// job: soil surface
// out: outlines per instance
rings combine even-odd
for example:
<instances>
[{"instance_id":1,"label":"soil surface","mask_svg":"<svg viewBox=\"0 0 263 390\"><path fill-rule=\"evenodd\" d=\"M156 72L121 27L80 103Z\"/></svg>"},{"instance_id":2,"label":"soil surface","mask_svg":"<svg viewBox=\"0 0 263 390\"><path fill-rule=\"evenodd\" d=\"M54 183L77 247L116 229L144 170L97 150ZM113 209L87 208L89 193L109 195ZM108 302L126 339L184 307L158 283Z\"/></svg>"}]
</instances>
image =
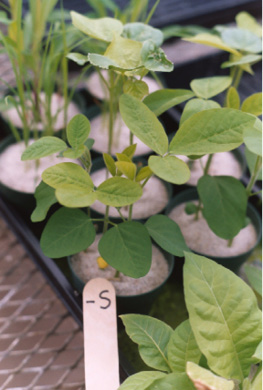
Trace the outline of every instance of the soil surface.
<instances>
[{"instance_id":1,"label":"soil surface","mask_svg":"<svg viewBox=\"0 0 263 390\"><path fill-rule=\"evenodd\" d=\"M242 168L239 162L235 157L233 153L229 152L223 152L221 153L216 153L213 155L211 164L209 168L208 174L212 176L223 175L232 176L238 179L240 179L242 175ZM188 163L191 171L191 176L187 184L189 185L196 186L199 179L203 174L205 165L208 159L208 155L206 155L196 160L189 160L189 158L185 156L176 156L187 163Z\"/></svg>"},{"instance_id":2,"label":"soil surface","mask_svg":"<svg viewBox=\"0 0 263 390\"><path fill-rule=\"evenodd\" d=\"M102 235L99 234L92 245L91 245L86 252L82 252L72 257L71 261L72 267L79 278L85 282L93 278L100 277L108 279L112 282L116 290L116 294L120 296L135 295L147 292L157 287L167 278L169 270L168 269L168 264L162 252L155 246L152 247L152 265L150 270L146 276L136 279L120 274L119 278L115 279L116 270L110 266L109 266L104 269L100 269L97 263L97 259L100 255L98 249L98 243Z\"/></svg>"},{"instance_id":3,"label":"soil surface","mask_svg":"<svg viewBox=\"0 0 263 390\"><path fill-rule=\"evenodd\" d=\"M181 230L186 242L190 249L208 256L223 257L228 257L235 256L248 251L254 246L257 240L257 234L254 227L251 223L243 229L234 237L232 245L228 247L228 240L225 240L217 236L212 232L204 218L200 214L198 220L195 220L195 215L188 215L184 212L186 203L184 203L175 207L168 216L178 224Z\"/></svg>"},{"instance_id":4,"label":"soil surface","mask_svg":"<svg viewBox=\"0 0 263 390\"><path fill-rule=\"evenodd\" d=\"M63 109L64 103L64 99L60 94L54 93L51 99L51 114L54 119L53 130L56 131L60 130L64 128L64 114ZM30 128L33 130L37 130L41 131L45 130L46 115L45 112L45 93L41 92L40 96L42 103L40 109L41 122L34 124L32 110L29 109L32 105L31 101L28 101L27 104L29 108L28 111L28 123L31 123ZM4 118L11 121L14 126L18 128L22 128L23 126L21 119L15 107L10 109L3 112L2 114ZM71 118L80 112L76 104L72 102L70 102L67 109L67 122L69 122Z\"/></svg>"}]
</instances>

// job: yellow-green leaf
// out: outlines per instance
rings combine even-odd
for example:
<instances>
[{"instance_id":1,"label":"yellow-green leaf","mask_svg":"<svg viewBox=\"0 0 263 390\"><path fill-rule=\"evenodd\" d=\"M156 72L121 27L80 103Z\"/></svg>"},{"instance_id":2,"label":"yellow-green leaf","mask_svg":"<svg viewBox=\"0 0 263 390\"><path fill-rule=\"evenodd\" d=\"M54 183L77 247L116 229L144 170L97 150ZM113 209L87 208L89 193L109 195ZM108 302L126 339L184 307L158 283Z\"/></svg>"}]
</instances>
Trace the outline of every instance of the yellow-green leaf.
<instances>
[{"instance_id":1,"label":"yellow-green leaf","mask_svg":"<svg viewBox=\"0 0 263 390\"><path fill-rule=\"evenodd\" d=\"M163 157L159 156L151 156L148 161L150 169L152 170L155 175L166 181L171 183L180 185L186 183L190 178L190 171L188 166L185 162L178 158L174 156L167 156Z\"/></svg>"},{"instance_id":2,"label":"yellow-green leaf","mask_svg":"<svg viewBox=\"0 0 263 390\"><path fill-rule=\"evenodd\" d=\"M108 179L101 184L97 189L96 193L97 195L97 199L101 202L106 205L117 207L121 207L132 204L138 200L142 195L142 189L140 185L125 178L121 177L115 177Z\"/></svg>"},{"instance_id":3,"label":"yellow-green leaf","mask_svg":"<svg viewBox=\"0 0 263 390\"><path fill-rule=\"evenodd\" d=\"M213 77L209 77L197 79L194 79L190 84L191 87L194 92L197 96L201 98L208 99L212 97L217 95L222 92L226 89L231 85L232 79L230 76L215 76Z\"/></svg>"},{"instance_id":4,"label":"yellow-green leaf","mask_svg":"<svg viewBox=\"0 0 263 390\"><path fill-rule=\"evenodd\" d=\"M147 166L143 167L139 170L139 171L135 179L138 182L142 181L143 180L144 180L149 177L153 174L152 170Z\"/></svg>"},{"instance_id":5,"label":"yellow-green leaf","mask_svg":"<svg viewBox=\"0 0 263 390\"><path fill-rule=\"evenodd\" d=\"M243 11L243 12L238 13L235 19L239 28L246 29L252 32L259 37L263 36L262 35L262 27L257 21L254 17L247 12Z\"/></svg>"},{"instance_id":6,"label":"yellow-green leaf","mask_svg":"<svg viewBox=\"0 0 263 390\"><path fill-rule=\"evenodd\" d=\"M115 162L111 155L106 153L103 153L103 158L106 166L108 170L111 174L113 176L117 175L116 174L116 169Z\"/></svg>"},{"instance_id":7,"label":"yellow-green leaf","mask_svg":"<svg viewBox=\"0 0 263 390\"><path fill-rule=\"evenodd\" d=\"M128 179L132 180L135 178L136 172L136 166L135 164L131 162L121 161L117 161L115 164L118 170L122 172Z\"/></svg>"},{"instance_id":8,"label":"yellow-green leaf","mask_svg":"<svg viewBox=\"0 0 263 390\"><path fill-rule=\"evenodd\" d=\"M228 91L226 99L227 105L228 108L239 109L240 107L240 100L239 95L235 87L230 87Z\"/></svg>"},{"instance_id":9,"label":"yellow-green leaf","mask_svg":"<svg viewBox=\"0 0 263 390\"><path fill-rule=\"evenodd\" d=\"M184 38L184 40L195 43L203 44L208 46L215 47L222 50L232 53L238 56L240 55L239 52L223 42L223 40L219 37L215 35L207 33L200 33L193 37L189 38Z\"/></svg>"},{"instance_id":10,"label":"yellow-green leaf","mask_svg":"<svg viewBox=\"0 0 263 390\"><path fill-rule=\"evenodd\" d=\"M65 185L63 187L59 187L55 192L57 200L59 201L59 203L66 207L75 208L88 207L94 203L96 199L96 192L90 192L88 191L84 188L75 188L71 186Z\"/></svg>"},{"instance_id":11,"label":"yellow-green leaf","mask_svg":"<svg viewBox=\"0 0 263 390\"><path fill-rule=\"evenodd\" d=\"M241 107L241 110L245 112L247 112L256 116L260 116L262 113L262 92L257 93L253 94L246 99L244 101Z\"/></svg>"},{"instance_id":12,"label":"yellow-green leaf","mask_svg":"<svg viewBox=\"0 0 263 390\"><path fill-rule=\"evenodd\" d=\"M190 361L187 364L187 369L186 367L187 374L194 384L197 389L201 388L207 390L235 390L235 382L218 376L214 374L210 371Z\"/></svg>"},{"instance_id":13,"label":"yellow-green leaf","mask_svg":"<svg viewBox=\"0 0 263 390\"><path fill-rule=\"evenodd\" d=\"M141 57L140 55L142 47L142 43L121 37L116 35L108 47L104 55L106 57L113 61L121 68L126 69L130 69L135 68L141 65Z\"/></svg>"},{"instance_id":14,"label":"yellow-green leaf","mask_svg":"<svg viewBox=\"0 0 263 390\"><path fill-rule=\"evenodd\" d=\"M108 42L111 42L115 35L120 35L123 30L123 24L117 19L108 17L95 19L89 18L78 13L74 11L71 11L72 22L75 27L87 35L93 38Z\"/></svg>"}]
</instances>

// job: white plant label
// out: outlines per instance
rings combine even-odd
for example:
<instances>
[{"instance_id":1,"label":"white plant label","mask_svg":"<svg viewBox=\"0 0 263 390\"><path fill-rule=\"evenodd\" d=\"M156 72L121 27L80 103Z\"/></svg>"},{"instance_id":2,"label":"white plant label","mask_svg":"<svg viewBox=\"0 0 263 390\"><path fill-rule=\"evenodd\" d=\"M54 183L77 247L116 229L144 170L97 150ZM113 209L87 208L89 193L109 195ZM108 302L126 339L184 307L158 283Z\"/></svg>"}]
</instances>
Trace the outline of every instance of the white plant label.
<instances>
[{"instance_id":1,"label":"white plant label","mask_svg":"<svg viewBox=\"0 0 263 390\"><path fill-rule=\"evenodd\" d=\"M120 385L119 380L119 363L118 352L117 329L116 302L116 296L114 287L108 280L101 278L95 278L88 282L85 287L83 293L83 316L84 338L85 374L85 378L86 390L117 390Z\"/></svg>"}]
</instances>

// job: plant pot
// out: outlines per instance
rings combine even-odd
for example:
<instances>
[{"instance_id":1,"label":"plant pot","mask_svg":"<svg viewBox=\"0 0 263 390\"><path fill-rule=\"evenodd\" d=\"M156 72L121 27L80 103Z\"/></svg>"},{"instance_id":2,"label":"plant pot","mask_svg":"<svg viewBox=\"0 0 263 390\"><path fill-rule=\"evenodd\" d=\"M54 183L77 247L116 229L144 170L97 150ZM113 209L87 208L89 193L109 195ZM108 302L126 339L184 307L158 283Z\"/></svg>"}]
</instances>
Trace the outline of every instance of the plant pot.
<instances>
[{"instance_id":1,"label":"plant pot","mask_svg":"<svg viewBox=\"0 0 263 390\"><path fill-rule=\"evenodd\" d=\"M149 180L144 189L148 190L148 196L143 197L134 204L133 211L133 220L144 222L152 215L160 213L163 213L172 195L172 185L156 177ZM91 176L98 174L100 170L105 171L105 176L106 174L105 164L103 158L99 157L100 158L95 159L92 165ZM100 210L101 203L97 202L90 207L91 213L91 217L100 219L104 217L104 211L106 206ZM110 207L110 218L113 222L118 223L122 222L120 217L115 208ZM146 165L147 161L145 159L138 157L134 157L134 163L137 164ZM157 198L156 194L158 194L159 201L156 206L151 208L147 207ZM125 218L128 217L128 210L121 209ZM154 187L153 191L149 191L151 184L151 180ZM95 179L94 183L96 187L101 183L97 183ZM155 197L151 198L151 194L155 195ZM97 224L101 227L102 222ZM141 208L142 213L143 214L139 213ZM167 200L165 203L165 197Z\"/></svg>"},{"instance_id":2,"label":"plant pot","mask_svg":"<svg viewBox=\"0 0 263 390\"><path fill-rule=\"evenodd\" d=\"M158 286L147 292L131 295L121 295L117 293L117 314L133 313L148 314L154 301L161 292L163 287L168 280L173 270L174 264L174 257L170 254L160 249L163 254L168 265L168 274L166 278ZM72 266L71 257L68 257L68 263L72 278L73 285L77 290L81 294L85 285L84 281L77 275Z\"/></svg>"},{"instance_id":3,"label":"plant pot","mask_svg":"<svg viewBox=\"0 0 263 390\"><path fill-rule=\"evenodd\" d=\"M255 242L251 247L236 255L231 254L231 255L220 256L218 255L212 255L200 252L196 248L193 252L211 259L231 270L237 274L240 267L249 257L253 251L255 247L260 243L261 237L262 225L260 216L256 208L252 204L248 203L247 212L247 217L250 218L256 232L256 238ZM192 188L181 192L171 200L166 210L166 216L170 214L172 210L183 203L196 200L198 199L198 194L196 188ZM188 244L191 250L191 243L189 239Z\"/></svg>"}]
</instances>

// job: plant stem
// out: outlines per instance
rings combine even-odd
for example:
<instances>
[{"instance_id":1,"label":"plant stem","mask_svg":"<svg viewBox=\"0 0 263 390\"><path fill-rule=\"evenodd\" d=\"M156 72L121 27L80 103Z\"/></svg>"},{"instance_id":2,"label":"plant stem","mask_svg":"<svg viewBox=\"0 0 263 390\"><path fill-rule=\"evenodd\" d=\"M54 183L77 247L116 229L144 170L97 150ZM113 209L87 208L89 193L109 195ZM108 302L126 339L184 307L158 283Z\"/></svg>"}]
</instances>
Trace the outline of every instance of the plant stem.
<instances>
[{"instance_id":1,"label":"plant stem","mask_svg":"<svg viewBox=\"0 0 263 390\"><path fill-rule=\"evenodd\" d=\"M212 161L213 155L214 154L210 154L206 163L204 170L204 175L207 175Z\"/></svg>"},{"instance_id":2,"label":"plant stem","mask_svg":"<svg viewBox=\"0 0 263 390\"><path fill-rule=\"evenodd\" d=\"M133 204L129 206L129 213L128 220L131 221L132 220L132 216Z\"/></svg>"},{"instance_id":3,"label":"plant stem","mask_svg":"<svg viewBox=\"0 0 263 390\"><path fill-rule=\"evenodd\" d=\"M105 214L104 219L103 230L103 234L106 233L107 229L108 229L108 225L109 221L108 222L109 214L109 207L111 206L106 206Z\"/></svg>"},{"instance_id":4,"label":"plant stem","mask_svg":"<svg viewBox=\"0 0 263 390\"><path fill-rule=\"evenodd\" d=\"M261 156L257 156L257 159L255 165L254 170L252 174L249 182L246 188L247 197L249 197L253 194L251 192L254 185L256 181L261 168L262 162L262 158Z\"/></svg>"},{"instance_id":5,"label":"plant stem","mask_svg":"<svg viewBox=\"0 0 263 390\"><path fill-rule=\"evenodd\" d=\"M233 80L233 87L235 87L237 89L240 83L242 75L243 75L243 71L241 67L237 67L237 72L236 70L235 76Z\"/></svg>"},{"instance_id":6,"label":"plant stem","mask_svg":"<svg viewBox=\"0 0 263 390\"><path fill-rule=\"evenodd\" d=\"M228 242L227 246L230 247L232 246L233 240L235 238L232 238L228 240Z\"/></svg>"}]
</instances>

